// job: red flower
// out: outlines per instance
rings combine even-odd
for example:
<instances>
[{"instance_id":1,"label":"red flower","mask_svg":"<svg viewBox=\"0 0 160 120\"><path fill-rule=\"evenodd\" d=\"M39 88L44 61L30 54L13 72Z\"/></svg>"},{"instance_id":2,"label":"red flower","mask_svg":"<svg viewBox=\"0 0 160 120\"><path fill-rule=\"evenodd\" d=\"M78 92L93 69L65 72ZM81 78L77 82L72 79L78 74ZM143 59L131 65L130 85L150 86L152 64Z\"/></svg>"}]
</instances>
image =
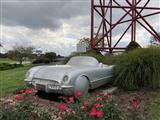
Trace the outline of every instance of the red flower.
<instances>
[{"instance_id":1,"label":"red flower","mask_svg":"<svg viewBox=\"0 0 160 120\"><path fill-rule=\"evenodd\" d=\"M79 97L83 96L82 95L81 91L79 90L76 91L76 96Z\"/></svg>"},{"instance_id":2,"label":"red flower","mask_svg":"<svg viewBox=\"0 0 160 120\"><path fill-rule=\"evenodd\" d=\"M74 103L74 97L69 97L68 99L68 103Z\"/></svg>"},{"instance_id":3,"label":"red flower","mask_svg":"<svg viewBox=\"0 0 160 120\"><path fill-rule=\"evenodd\" d=\"M25 92L23 91L25 90L18 90L18 94L19 92L20 94Z\"/></svg>"},{"instance_id":4,"label":"red flower","mask_svg":"<svg viewBox=\"0 0 160 120\"><path fill-rule=\"evenodd\" d=\"M22 100L24 97L21 95L17 95L13 97L15 98L13 99L18 100Z\"/></svg>"},{"instance_id":5,"label":"red flower","mask_svg":"<svg viewBox=\"0 0 160 120\"><path fill-rule=\"evenodd\" d=\"M94 106L94 107L98 108L99 107L103 107L103 104L99 103L95 103Z\"/></svg>"},{"instance_id":6,"label":"red flower","mask_svg":"<svg viewBox=\"0 0 160 120\"><path fill-rule=\"evenodd\" d=\"M28 89L24 91L26 92L24 93L29 94L33 92L33 91Z\"/></svg>"},{"instance_id":7,"label":"red flower","mask_svg":"<svg viewBox=\"0 0 160 120\"><path fill-rule=\"evenodd\" d=\"M134 97L131 102L131 106L135 109L138 109L140 107L141 101L139 97Z\"/></svg>"},{"instance_id":8,"label":"red flower","mask_svg":"<svg viewBox=\"0 0 160 120\"><path fill-rule=\"evenodd\" d=\"M104 112L100 110L97 110L96 112L96 116L100 118L102 118L104 114Z\"/></svg>"},{"instance_id":9,"label":"red flower","mask_svg":"<svg viewBox=\"0 0 160 120\"><path fill-rule=\"evenodd\" d=\"M91 117L92 116L96 116L97 114L97 109L96 108L92 108L90 112Z\"/></svg>"},{"instance_id":10,"label":"red flower","mask_svg":"<svg viewBox=\"0 0 160 120\"><path fill-rule=\"evenodd\" d=\"M86 101L82 104L86 107L88 107L90 103L89 101Z\"/></svg>"},{"instance_id":11,"label":"red flower","mask_svg":"<svg viewBox=\"0 0 160 120\"><path fill-rule=\"evenodd\" d=\"M58 108L60 109L58 110L67 110L68 108L66 104L60 104Z\"/></svg>"}]
</instances>

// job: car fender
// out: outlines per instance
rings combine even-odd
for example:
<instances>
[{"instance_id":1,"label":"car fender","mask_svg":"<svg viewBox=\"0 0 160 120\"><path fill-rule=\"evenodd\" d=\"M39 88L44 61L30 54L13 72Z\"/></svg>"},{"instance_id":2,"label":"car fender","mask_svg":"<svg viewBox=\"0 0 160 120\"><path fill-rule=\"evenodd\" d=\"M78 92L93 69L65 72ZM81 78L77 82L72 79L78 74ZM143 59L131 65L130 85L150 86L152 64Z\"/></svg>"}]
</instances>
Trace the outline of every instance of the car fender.
<instances>
[{"instance_id":1,"label":"car fender","mask_svg":"<svg viewBox=\"0 0 160 120\"><path fill-rule=\"evenodd\" d=\"M82 74L78 76L77 79L80 77L84 77L88 80L89 86L91 89L91 84L90 80L88 76L84 74Z\"/></svg>"}]
</instances>

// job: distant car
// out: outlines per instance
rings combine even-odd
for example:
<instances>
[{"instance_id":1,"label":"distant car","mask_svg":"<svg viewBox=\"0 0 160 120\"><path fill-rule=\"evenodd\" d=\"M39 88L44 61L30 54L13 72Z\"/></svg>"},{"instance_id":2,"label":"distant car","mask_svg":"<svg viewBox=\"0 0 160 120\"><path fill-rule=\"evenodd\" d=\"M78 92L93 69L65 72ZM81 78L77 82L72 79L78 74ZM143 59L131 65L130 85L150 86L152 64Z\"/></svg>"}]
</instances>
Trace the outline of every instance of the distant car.
<instances>
[{"instance_id":1,"label":"distant car","mask_svg":"<svg viewBox=\"0 0 160 120\"><path fill-rule=\"evenodd\" d=\"M99 63L94 57L84 56L75 56L77 57L72 57L68 62L67 64L63 65L50 65L33 67L27 72L25 82L26 80L27 84L32 86L39 91L44 91L48 93L59 93L70 96L71 95L75 95L78 90L84 95L86 95L87 94L89 89L93 89L105 84L109 82L113 76L113 65L109 66L102 63Z\"/></svg>"}]
</instances>

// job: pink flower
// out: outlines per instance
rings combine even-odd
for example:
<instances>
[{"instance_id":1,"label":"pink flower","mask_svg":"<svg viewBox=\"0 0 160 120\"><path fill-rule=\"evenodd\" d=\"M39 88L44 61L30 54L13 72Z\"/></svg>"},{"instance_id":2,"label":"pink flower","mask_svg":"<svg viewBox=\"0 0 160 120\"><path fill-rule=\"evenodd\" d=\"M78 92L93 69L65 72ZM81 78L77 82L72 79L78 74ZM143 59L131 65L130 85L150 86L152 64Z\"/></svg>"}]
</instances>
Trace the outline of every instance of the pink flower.
<instances>
[{"instance_id":1,"label":"pink flower","mask_svg":"<svg viewBox=\"0 0 160 120\"><path fill-rule=\"evenodd\" d=\"M97 114L97 109L96 108L92 108L90 112L91 117L92 116L96 116Z\"/></svg>"},{"instance_id":2,"label":"pink flower","mask_svg":"<svg viewBox=\"0 0 160 120\"><path fill-rule=\"evenodd\" d=\"M104 114L104 112L100 110L97 110L96 112L96 116L100 118L102 118Z\"/></svg>"},{"instance_id":3,"label":"pink flower","mask_svg":"<svg viewBox=\"0 0 160 120\"><path fill-rule=\"evenodd\" d=\"M134 97L131 102L131 106L135 109L141 108L140 107L141 101L139 97Z\"/></svg>"},{"instance_id":4,"label":"pink flower","mask_svg":"<svg viewBox=\"0 0 160 120\"><path fill-rule=\"evenodd\" d=\"M13 99L18 100L22 100L24 97L21 95L17 95L13 97L15 98Z\"/></svg>"},{"instance_id":5,"label":"pink flower","mask_svg":"<svg viewBox=\"0 0 160 120\"><path fill-rule=\"evenodd\" d=\"M66 104L60 104L58 108L60 109L58 110L67 110L68 108Z\"/></svg>"},{"instance_id":6,"label":"pink flower","mask_svg":"<svg viewBox=\"0 0 160 120\"><path fill-rule=\"evenodd\" d=\"M24 93L29 94L33 92L33 91L28 89L24 91L26 92Z\"/></svg>"},{"instance_id":7,"label":"pink flower","mask_svg":"<svg viewBox=\"0 0 160 120\"><path fill-rule=\"evenodd\" d=\"M20 94L25 92L23 91L25 90L18 90L18 94L19 92Z\"/></svg>"},{"instance_id":8,"label":"pink flower","mask_svg":"<svg viewBox=\"0 0 160 120\"><path fill-rule=\"evenodd\" d=\"M79 97L83 96L82 95L81 91L79 90L76 91L76 96Z\"/></svg>"},{"instance_id":9,"label":"pink flower","mask_svg":"<svg viewBox=\"0 0 160 120\"><path fill-rule=\"evenodd\" d=\"M94 106L94 107L98 108L99 107L103 107L103 104L99 103L95 103Z\"/></svg>"},{"instance_id":10,"label":"pink flower","mask_svg":"<svg viewBox=\"0 0 160 120\"><path fill-rule=\"evenodd\" d=\"M68 99L68 103L74 103L74 97L69 97Z\"/></svg>"},{"instance_id":11,"label":"pink flower","mask_svg":"<svg viewBox=\"0 0 160 120\"><path fill-rule=\"evenodd\" d=\"M86 101L82 104L86 107L88 107L90 103L89 101Z\"/></svg>"}]
</instances>

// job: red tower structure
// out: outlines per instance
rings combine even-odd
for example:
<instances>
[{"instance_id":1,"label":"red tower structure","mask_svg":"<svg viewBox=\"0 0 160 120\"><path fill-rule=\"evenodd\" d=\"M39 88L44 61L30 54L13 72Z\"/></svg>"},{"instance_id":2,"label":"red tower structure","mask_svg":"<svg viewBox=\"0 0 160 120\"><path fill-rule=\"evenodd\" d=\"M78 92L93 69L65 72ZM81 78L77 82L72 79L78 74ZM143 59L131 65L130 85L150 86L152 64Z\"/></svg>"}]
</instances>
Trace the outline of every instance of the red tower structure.
<instances>
[{"instance_id":1,"label":"red tower structure","mask_svg":"<svg viewBox=\"0 0 160 120\"><path fill-rule=\"evenodd\" d=\"M125 35L128 33L131 35L130 40L131 41L136 41L136 29L138 24L145 29L160 42L160 36L156 30L151 25L146 18L147 17L155 15L160 14L160 7L150 7L146 6L152 1L150 0L101 0L91 0L91 36L90 45L92 50L105 51L107 51L111 53L113 52L120 51L124 51L126 47L119 47L118 45ZM120 33L119 38L113 40L113 31L119 27L121 25L120 29L124 26L128 26L123 30L121 29L117 32ZM115 12L112 11L115 9L120 11L117 12L119 12L123 11L124 14L115 17ZM95 26L95 22L98 17L101 20L99 25L98 26L96 30ZM153 12L142 15L142 12L145 10L150 10ZM121 3L125 3L122 6ZM97 14L96 18L95 16L96 12Z\"/></svg>"}]
</instances>

